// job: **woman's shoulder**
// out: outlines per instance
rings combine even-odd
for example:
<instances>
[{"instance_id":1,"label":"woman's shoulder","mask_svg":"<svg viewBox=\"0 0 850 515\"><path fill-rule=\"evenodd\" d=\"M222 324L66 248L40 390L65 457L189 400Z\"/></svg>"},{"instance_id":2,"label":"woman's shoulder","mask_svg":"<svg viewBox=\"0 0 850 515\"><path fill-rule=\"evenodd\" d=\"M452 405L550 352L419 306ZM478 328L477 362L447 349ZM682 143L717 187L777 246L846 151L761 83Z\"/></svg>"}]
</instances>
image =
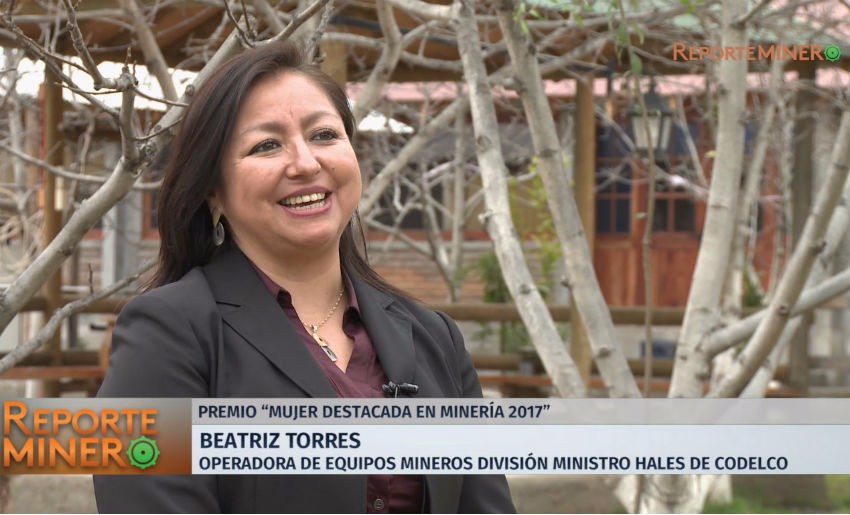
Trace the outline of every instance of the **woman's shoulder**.
<instances>
[{"instance_id":1,"label":"woman's shoulder","mask_svg":"<svg viewBox=\"0 0 850 515\"><path fill-rule=\"evenodd\" d=\"M180 313L184 314L198 311L208 306L214 307L215 303L208 283L200 268L194 268L176 281L150 289L140 294L130 301L123 311L144 306L157 306L162 309L176 314Z\"/></svg>"}]
</instances>

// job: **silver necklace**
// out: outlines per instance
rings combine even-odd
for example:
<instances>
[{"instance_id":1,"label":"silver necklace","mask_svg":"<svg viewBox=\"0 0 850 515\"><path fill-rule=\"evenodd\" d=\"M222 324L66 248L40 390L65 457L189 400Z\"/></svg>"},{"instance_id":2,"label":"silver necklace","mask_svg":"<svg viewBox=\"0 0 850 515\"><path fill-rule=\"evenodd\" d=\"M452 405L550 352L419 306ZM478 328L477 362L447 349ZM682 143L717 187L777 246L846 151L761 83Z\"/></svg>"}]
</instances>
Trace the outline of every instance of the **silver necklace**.
<instances>
[{"instance_id":1,"label":"silver necklace","mask_svg":"<svg viewBox=\"0 0 850 515\"><path fill-rule=\"evenodd\" d=\"M332 307L322 321L317 324L310 324L304 323L304 325L310 332L311 336L332 362L336 362L338 358L331 348L329 347L328 343L322 336L318 334L318 330L333 316L339 305L343 296L344 288L341 288L337 297Z\"/></svg>"}]
</instances>

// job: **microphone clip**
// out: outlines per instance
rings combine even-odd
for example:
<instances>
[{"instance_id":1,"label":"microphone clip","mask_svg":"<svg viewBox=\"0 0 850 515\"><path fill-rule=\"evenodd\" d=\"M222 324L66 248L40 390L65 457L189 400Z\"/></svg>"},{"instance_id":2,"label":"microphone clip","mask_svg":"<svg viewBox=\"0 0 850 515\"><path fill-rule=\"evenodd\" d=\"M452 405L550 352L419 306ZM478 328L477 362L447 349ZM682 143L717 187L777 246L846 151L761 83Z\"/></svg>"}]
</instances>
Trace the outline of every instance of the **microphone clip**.
<instances>
[{"instance_id":1,"label":"microphone clip","mask_svg":"<svg viewBox=\"0 0 850 515\"><path fill-rule=\"evenodd\" d=\"M419 386L411 383L396 383L392 381L388 381L388 383L382 385L382 390L385 395L392 398L398 398L399 394L400 393L408 395L414 395L418 394Z\"/></svg>"}]
</instances>

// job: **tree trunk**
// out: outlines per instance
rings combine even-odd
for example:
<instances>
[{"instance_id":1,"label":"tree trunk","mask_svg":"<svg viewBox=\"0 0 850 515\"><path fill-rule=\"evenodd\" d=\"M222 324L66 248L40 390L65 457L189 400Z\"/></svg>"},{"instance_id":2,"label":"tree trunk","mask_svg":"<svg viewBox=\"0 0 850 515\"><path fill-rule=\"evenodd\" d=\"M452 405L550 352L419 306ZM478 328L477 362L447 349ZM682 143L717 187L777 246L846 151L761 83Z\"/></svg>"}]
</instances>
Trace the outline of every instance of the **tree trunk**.
<instances>
[{"instance_id":1,"label":"tree trunk","mask_svg":"<svg viewBox=\"0 0 850 515\"><path fill-rule=\"evenodd\" d=\"M719 65L717 150L716 154L722 158L715 159L708 199L708 205L702 239L689 295L682 331L676 352L676 362L671 380L670 397L700 397L702 393L702 380L706 378L709 357L696 345L719 321L719 309L723 283L714 279L719 275L723 277L730 261L731 246L734 234L737 202L743 159L744 130L742 116L745 111L746 79L747 62L743 60L722 60ZM734 21L746 11L747 3L734 0L723 0L722 5L723 18L721 33L721 45L725 47L745 46L747 42L746 29L735 25ZM656 506L663 511L665 503Z\"/></svg>"},{"instance_id":2,"label":"tree trunk","mask_svg":"<svg viewBox=\"0 0 850 515\"><path fill-rule=\"evenodd\" d=\"M812 206L814 186L814 142L817 93L814 91L816 70L814 62L804 62L799 71L795 113L796 117L793 130L794 159L792 167L791 188L792 229L791 233L794 249L801 243L806 220ZM809 335L813 319L810 315L800 321L797 329L790 341L789 364L789 382L806 396L808 389L808 377Z\"/></svg>"},{"instance_id":3,"label":"tree trunk","mask_svg":"<svg viewBox=\"0 0 850 515\"><path fill-rule=\"evenodd\" d=\"M835 208L824 237L824 248L813 264L805 285L806 291L824 282L837 259L837 255L841 252L843 243L850 228L850 181L845 181L841 198ZM771 352L765 363L758 370L745 389L743 395L749 397L762 397L778 363L781 351L799 334L800 328L803 324L799 316L788 322L787 327L783 330L775 349ZM829 169L835 170L835 159L841 159L842 152L846 154L850 145L846 139L850 133L850 111L844 110L835 140Z\"/></svg>"},{"instance_id":4,"label":"tree trunk","mask_svg":"<svg viewBox=\"0 0 850 515\"><path fill-rule=\"evenodd\" d=\"M833 150L830 166L809 216L806 221L802 236L793 252L783 276L762 320L747 347L738 356L733 370L727 378L711 395L717 397L738 396L770 353L786 326L790 314L804 287L821 277L821 266L824 274L829 268L834 252L844 233L839 235L829 234L834 229L846 228L841 216L834 216L834 212L847 186L846 180L850 165L850 111L845 109L836 139L837 143ZM822 257L826 250L830 250L828 258ZM846 210L846 203L841 206Z\"/></svg>"},{"instance_id":5,"label":"tree trunk","mask_svg":"<svg viewBox=\"0 0 850 515\"><path fill-rule=\"evenodd\" d=\"M579 373L566 351L551 317L530 273L511 217L506 178L508 174L498 138L498 125L482 56L473 2L469 0L456 0L459 17L453 22L457 31L459 48L465 72L465 79L470 89L470 102L477 152L487 209L481 217L493 241L496 255L505 276L505 281L536 348L558 392L563 396L585 396L585 389Z\"/></svg>"},{"instance_id":6,"label":"tree trunk","mask_svg":"<svg viewBox=\"0 0 850 515\"><path fill-rule=\"evenodd\" d=\"M710 357L697 345L719 321L719 310L724 282L714 279L719 276L724 278L730 259L735 227L737 201L742 171L744 134L742 115L745 111L747 62L743 60L722 60L718 72L718 121L716 154L723 159L715 159L702 238L687 304L681 335L678 343L669 393L669 397L700 397L702 393L702 381L707 378ZM698 476L646 476L638 505L640 513L700 512L706 495ZM746 26L734 22L746 12L747 3L736 0L722 0L721 47L738 47L747 45Z\"/></svg>"},{"instance_id":7,"label":"tree trunk","mask_svg":"<svg viewBox=\"0 0 850 515\"><path fill-rule=\"evenodd\" d=\"M520 27L514 15L516 8L513 0L502 0L499 5L499 20L515 72L514 80L519 83L518 89L532 136L540 175L547 193L549 208L559 239L575 304L584 324L587 337L600 373L612 397L641 397L621 347L617 343L612 320L596 278L588 245L571 187L567 181L555 125L545 93L533 46Z\"/></svg>"}]
</instances>

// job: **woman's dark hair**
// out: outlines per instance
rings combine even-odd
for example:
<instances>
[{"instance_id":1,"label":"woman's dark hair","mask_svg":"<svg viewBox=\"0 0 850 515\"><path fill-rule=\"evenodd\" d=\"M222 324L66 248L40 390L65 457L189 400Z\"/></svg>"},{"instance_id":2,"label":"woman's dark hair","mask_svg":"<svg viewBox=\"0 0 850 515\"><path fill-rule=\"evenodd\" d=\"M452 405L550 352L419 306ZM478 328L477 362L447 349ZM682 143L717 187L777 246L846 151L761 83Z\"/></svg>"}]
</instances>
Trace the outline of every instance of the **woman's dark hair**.
<instances>
[{"instance_id":1,"label":"woman's dark hair","mask_svg":"<svg viewBox=\"0 0 850 515\"><path fill-rule=\"evenodd\" d=\"M228 142L242 103L252 86L264 79L285 71L302 73L325 93L341 117L349 140L353 141L356 124L344 91L333 79L307 60L299 47L289 42L275 42L251 49L229 60L211 75L196 92L184 115L180 131L171 145L157 207L157 217L161 242L158 266L150 287L156 287L176 281L194 267L206 264L216 255L232 245L230 237L219 247L213 243L212 219L206 199L221 182L221 163L223 150ZM349 221L340 240L340 255L346 269L368 283L382 290L395 293L402 293L387 283L369 266L365 256L359 251L355 241L353 222Z\"/></svg>"}]
</instances>

